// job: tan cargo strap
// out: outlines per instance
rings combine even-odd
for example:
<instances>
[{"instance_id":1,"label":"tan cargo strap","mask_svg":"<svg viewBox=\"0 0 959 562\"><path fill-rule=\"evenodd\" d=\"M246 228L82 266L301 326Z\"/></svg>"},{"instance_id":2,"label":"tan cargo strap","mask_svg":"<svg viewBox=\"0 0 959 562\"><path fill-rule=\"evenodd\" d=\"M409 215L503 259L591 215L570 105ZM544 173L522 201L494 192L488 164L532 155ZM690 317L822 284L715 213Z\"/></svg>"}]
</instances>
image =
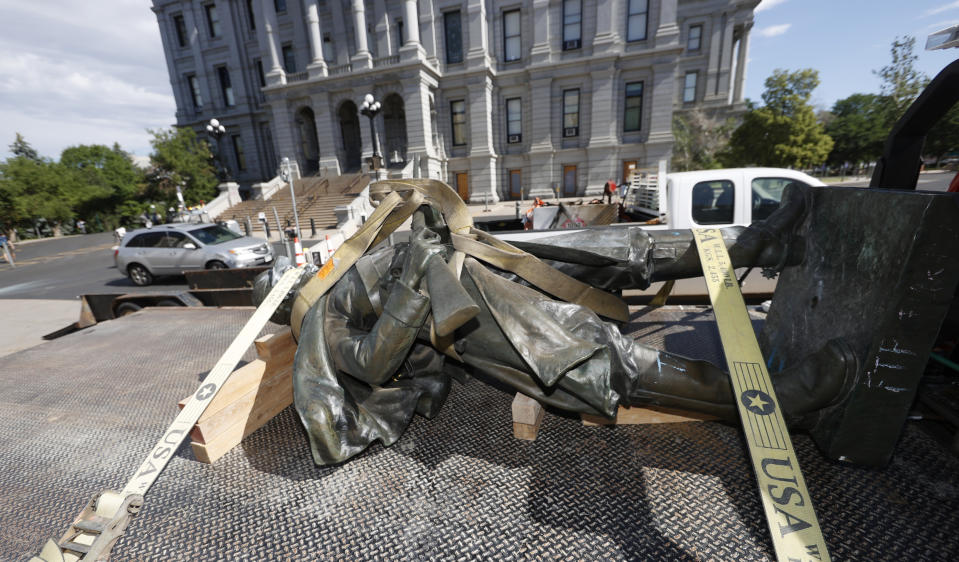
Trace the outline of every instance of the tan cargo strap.
<instances>
[{"instance_id":1,"label":"tan cargo strap","mask_svg":"<svg viewBox=\"0 0 959 562\"><path fill-rule=\"evenodd\" d=\"M397 193L389 193L362 227L340 247L335 252L310 280L298 290L292 309L291 320L291 327L294 337L298 338L303 318L314 303L328 291L366 252L372 246L384 239L407 219L423 202L422 196L415 191L405 200Z\"/></svg>"},{"instance_id":2,"label":"tan cargo strap","mask_svg":"<svg viewBox=\"0 0 959 562\"><path fill-rule=\"evenodd\" d=\"M388 195L359 231L339 248L312 280L299 290L292 311L291 326L295 337L299 336L300 325L307 311L370 248L384 240L411 215L424 202L439 208L452 235L455 250L465 253L501 269L513 272L540 289L560 299L585 306L600 315L621 322L628 322L628 307L619 297L592 287L556 270L532 255L473 227L472 217L467 206L454 190L441 181L423 178L378 181L370 185L371 196ZM457 278L462 268L462 257L454 254L453 269ZM400 200L404 200L403 207L393 212Z\"/></svg>"},{"instance_id":3,"label":"tan cargo strap","mask_svg":"<svg viewBox=\"0 0 959 562\"><path fill-rule=\"evenodd\" d=\"M721 231L717 229L692 229L728 367L739 413L777 559L781 562L797 560L829 562L830 558L812 502L769 374L741 293Z\"/></svg>"},{"instance_id":4,"label":"tan cargo strap","mask_svg":"<svg viewBox=\"0 0 959 562\"><path fill-rule=\"evenodd\" d=\"M621 322L627 322L629 318L628 307L621 298L579 281L557 270L530 254L477 229L472 229L471 236L453 235L454 248L501 269L514 273L540 289L562 300L582 305L607 318Z\"/></svg>"}]
</instances>

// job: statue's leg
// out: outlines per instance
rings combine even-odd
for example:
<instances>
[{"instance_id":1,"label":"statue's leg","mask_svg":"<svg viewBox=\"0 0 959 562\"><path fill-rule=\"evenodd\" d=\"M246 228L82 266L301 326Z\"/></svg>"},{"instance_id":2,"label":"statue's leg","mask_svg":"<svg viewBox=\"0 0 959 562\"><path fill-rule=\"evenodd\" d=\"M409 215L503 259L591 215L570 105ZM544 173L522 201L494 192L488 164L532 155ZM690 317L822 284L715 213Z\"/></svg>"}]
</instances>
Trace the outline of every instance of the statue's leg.
<instances>
[{"instance_id":1,"label":"statue's leg","mask_svg":"<svg viewBox=\"0 0 959 562\"><path fill-rule=\"evenodd\" d=\"M694 411L712 415L731 421L738 419L736 402L728 373L707 361L693 360L671 353L635 345L632 354L634 372L627 373L628 405L655 405ZM804 427L813 421L810 417L823 408L840 402L849 390L856 372L856 359L843 341L833 340L798 364L770 375L786 421L793 427Z\"/></svg>"}]
</instances>

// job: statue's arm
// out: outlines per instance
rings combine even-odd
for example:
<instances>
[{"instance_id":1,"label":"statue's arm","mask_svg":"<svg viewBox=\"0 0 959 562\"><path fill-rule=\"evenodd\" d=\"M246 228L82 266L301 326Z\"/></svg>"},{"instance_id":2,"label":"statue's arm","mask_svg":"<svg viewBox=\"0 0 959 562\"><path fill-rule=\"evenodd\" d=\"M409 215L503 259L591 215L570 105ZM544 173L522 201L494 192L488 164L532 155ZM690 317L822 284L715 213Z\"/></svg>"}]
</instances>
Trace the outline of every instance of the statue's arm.
<instances>
[{"instance_id":1,"label":"statue's arm","mask_svg":"<svg viewBox=\"0 0 959 562\"><path fill-rule=\"evenodd\" d=\"M429 312L429 298L417 292L400 282L394 283L382 313L368 331L362 329L357 313L352 307L357 302L358 292L366 292L357 276L345 276L334 289L331 295L326 323L326 334L333 361L337 368L358 379L372 385L382 385L400 368Z\"/></svg>"}]
</instances>

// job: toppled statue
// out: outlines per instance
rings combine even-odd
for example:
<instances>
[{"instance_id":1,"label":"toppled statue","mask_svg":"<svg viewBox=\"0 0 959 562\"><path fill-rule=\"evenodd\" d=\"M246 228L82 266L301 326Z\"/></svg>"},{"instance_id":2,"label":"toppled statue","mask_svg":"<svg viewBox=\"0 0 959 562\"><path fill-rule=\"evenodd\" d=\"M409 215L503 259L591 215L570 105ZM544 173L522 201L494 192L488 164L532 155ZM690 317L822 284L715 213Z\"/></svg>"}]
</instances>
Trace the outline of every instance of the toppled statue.
<instances>
[{"instance_id":1,"label":"toppled statue","mask_svg":"<svg viewBox=\"0 0 959 562\"><path fill-rule=\"evenodd\" d=\"M510 248L528 264L548 265L554 279L573 279L567 285L589 287L598 294L580 304L552 298L561 287L542 288L548 281L527 272L531 269L498 262L489 248L508 245L474 230L472 236L452 233L440 212L426 203L414 213L410 242L376 248L364 255L303 315L293 373L295 406L309 434L314 459L317 464L339 463L357 454L377 439L390 446L400 437L415 413L430 418L439 411L449 392L452 378L475 374L495 379L549 406L572 412L614 416L618 406L659 405L711 414L732 421L738 416L728 375L718 366L645 346L622 334L616 322L602 319L600 314L621 322L627 319L610 302L620 300L608 291L648 287L652 281L700 276L699 260L690 231L647 232L635 227L599 228L555 236ZM817 411L841 401L855 371L855 360L841 342L831 342L804 361L771 376L788 424L800 427L814 419ZM779 267L799 260L789 236L804 212L804 195L799 189L786 189L780 209L759 224L722 230L734 267L757 266ZM424 278L432 260L447 259L472 243L458 280L476 307L471 318L443 339L429 321L432 299L442 298L443 287L424 287ZM255 280L254 299L260 302L289 263L282 260ZM273 320L290 323L292 292ZM314 275L304 275L298 290Z\"/></svg>"}]
</instances>

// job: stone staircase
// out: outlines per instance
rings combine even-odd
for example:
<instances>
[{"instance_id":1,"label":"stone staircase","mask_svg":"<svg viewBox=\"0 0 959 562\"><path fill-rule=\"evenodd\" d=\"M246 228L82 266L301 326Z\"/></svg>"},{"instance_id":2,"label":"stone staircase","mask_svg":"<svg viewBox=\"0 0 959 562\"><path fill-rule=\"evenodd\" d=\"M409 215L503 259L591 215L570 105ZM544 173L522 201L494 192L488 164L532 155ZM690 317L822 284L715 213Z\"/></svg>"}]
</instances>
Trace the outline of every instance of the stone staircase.
<instances>
[{"instance_id":1,"label":"stone staircase","mask_svg":"<svg viewBox=\"0 0 959 562\"><path fill-rule=\"evenodd\" d=\"M297 209L301 231L304 237L311 236L310 219L313 219L317 232L337 228L336 206L347 205L357 197L369 183L370 179L367 174L350 174L340 176L326 177L316 176L298 179L294 183ZM276 223L273 211L274 206L283 228L295 225L292 200L288 186L284 186L268 200L246 200L226 210L216 217L219 220L235 219L242 225L249 216L254 232L263 232L263 223L257 219L258 213L264 212L268 221L271 235L276 237Z\"/></svg>"}]
</instances>

